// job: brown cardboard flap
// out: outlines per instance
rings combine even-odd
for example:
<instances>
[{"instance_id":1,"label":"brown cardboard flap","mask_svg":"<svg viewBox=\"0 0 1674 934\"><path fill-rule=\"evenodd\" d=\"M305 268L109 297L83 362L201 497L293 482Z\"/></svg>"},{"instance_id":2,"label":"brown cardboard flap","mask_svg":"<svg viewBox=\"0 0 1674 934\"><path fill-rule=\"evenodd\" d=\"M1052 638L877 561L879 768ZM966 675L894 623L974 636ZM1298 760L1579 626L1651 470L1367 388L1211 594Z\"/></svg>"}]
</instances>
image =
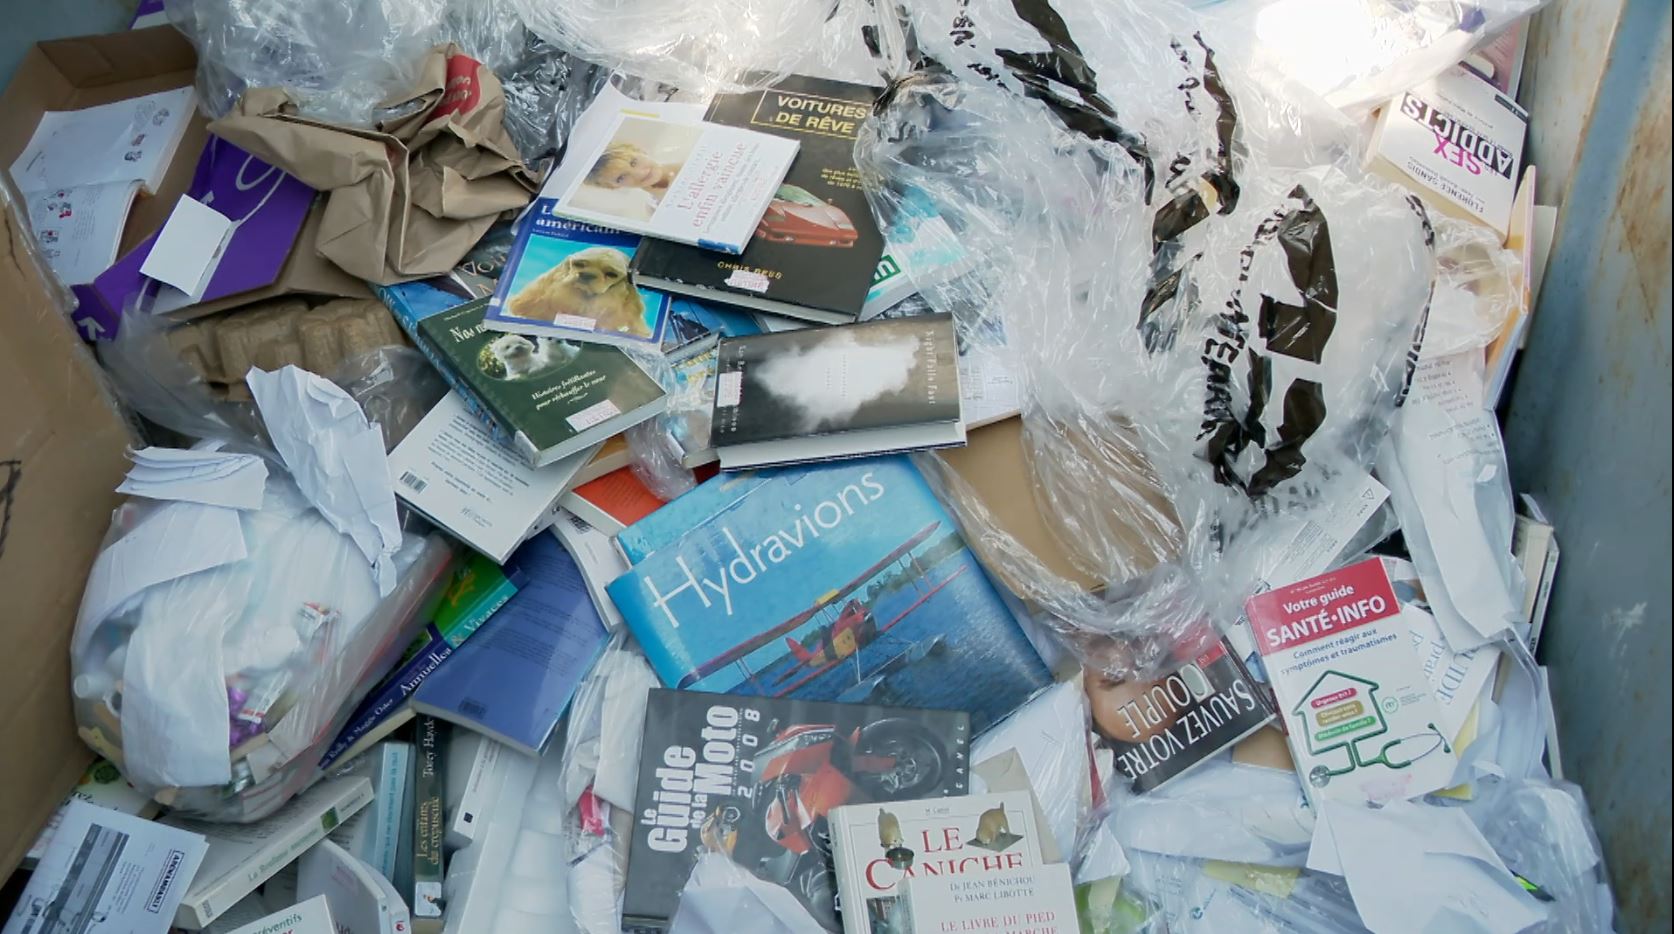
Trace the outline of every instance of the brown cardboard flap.
<instances>
[{"instance_id":1,"label":"brown cardboard flap","mask_svg":"<svg viewBox=\"0 0 1674 934\"><path fill-rule=\"evenodd\" d=\"M196 65L195 51L189 41L172 26L158 26L141 30L77 37L43 42L38 45L49 63L73 85L80 88L93 88L147 81L178 72L194 72ZM180 84L161 85L155 90L184 86ZM135 95L125 92L106 101Z\"/></svg>"},{"instance_id":2,"label":"brown cardboard flap","mask_svg":"<svg viewBox=\"0 0 1674 934\"><path fill-rule=\"evenodd\" d=\"M26 227L9 206L0 213L0 235L7 252L0 260L0 328L0 391L6 395L0 410L0 592L5 595L0 615L0 685L0 747L9 751L0 760L0 875L9 874L92 758L76 735L70 700L69 644L85 581L119 498L114 492L127 467L125 449L136 440L108 393L97 368L50 292L42 269L32 261Z\"/></svg>"}]
</instances>

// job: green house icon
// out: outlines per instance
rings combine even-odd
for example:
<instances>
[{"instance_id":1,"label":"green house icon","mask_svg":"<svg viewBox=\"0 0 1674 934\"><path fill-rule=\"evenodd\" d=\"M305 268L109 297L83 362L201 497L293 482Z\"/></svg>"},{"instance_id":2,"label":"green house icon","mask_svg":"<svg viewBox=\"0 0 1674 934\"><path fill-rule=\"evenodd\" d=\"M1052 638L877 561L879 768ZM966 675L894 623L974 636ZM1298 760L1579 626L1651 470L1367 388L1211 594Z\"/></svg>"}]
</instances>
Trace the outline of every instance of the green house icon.
<instances>
[{"instance_id":1,"label":"green house icon","mask_svg":"<svg viewBox=\"0 0 1674 934\"><path fill-rule=\"evenodd\" d=\"M1373 681L1329 669L1318 678L1292 709L1310 754L1321 758L1343 749L1344 771L1351 770L1360 759L1351 747L1358 742L1386 733L1388 726L1376 697L1380 685Z\"/></svg>"}]
</instances>

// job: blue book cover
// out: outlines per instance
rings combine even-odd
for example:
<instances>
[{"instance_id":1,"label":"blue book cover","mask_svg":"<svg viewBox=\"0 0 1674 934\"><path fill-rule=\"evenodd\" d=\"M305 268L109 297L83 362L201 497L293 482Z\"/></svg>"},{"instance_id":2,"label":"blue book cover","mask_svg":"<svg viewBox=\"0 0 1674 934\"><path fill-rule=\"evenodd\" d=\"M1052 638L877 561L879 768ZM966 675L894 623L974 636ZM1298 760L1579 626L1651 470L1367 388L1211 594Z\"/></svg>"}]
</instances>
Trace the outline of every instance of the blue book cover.
<instances>
[{"instance_id":1,"label":"blue book cover","mask_svg":"<svg viewBox=\"0 0 1674 934\"><path fill-rule=\"evenodd\" d=\"M508 563L525 575L522 588L442 665L421 683L413 699L414 710L474 730L535 756L546 746L577 687L603 648L609 636L575 561L552 535L538 535L518 548Z\"/></svg>"},{"instance_id":2,"label":"blue book cover","mask_svg":"<svg viewBox=\"0 0 1674 934\"><path fill-rule=\"evenodd\" d=\"M686 533L707 522L758 487L768 474L763 471L742 471L720 474L673 500L617 534L616 541L619 550L629 565L637 565L650 555L679 541Z\"/></svg>"},{"instance_id":3,"label":"blue book cover","mask_svg":"<svg viewBox=\"0 0 1674 934\"><path fill-rule=\"evenodd\" d=\"M713 343L717 336L736 337L749 336L761 333L760 325L752 313L674 294L671 298L671 309L662 347L664 354L672 360L681 359Z\"/></svg>"},{"instance_id":4,"label":"blue book cover","mask_svg":"<svg viewBox=\"0 0 1674 934\"><path fill-rule=\"evenodd\" d=\"M488 328L534 336L656 350L662 345L672 302L666 293L637 287L630 270L641 237L552 215L555 200L540 199L519 224L517 236L484 318Z\"/></svg>"},{"instance_id":5,"label":"blue book cover","mask_svg":"<svg viewBox=\"0 0 1674 934\"><path fill-rule=\"evenodd\" d=\"M669 686L711 692L968 711L975 732L990 726L1051 682L1051 676L925 481L906 458L888 457L761 472L741 486L724 474L695 492L690 511L705 501L718 507L675 542L656 549L607 588L656 673Z\"/></svg>"}]
</instances>

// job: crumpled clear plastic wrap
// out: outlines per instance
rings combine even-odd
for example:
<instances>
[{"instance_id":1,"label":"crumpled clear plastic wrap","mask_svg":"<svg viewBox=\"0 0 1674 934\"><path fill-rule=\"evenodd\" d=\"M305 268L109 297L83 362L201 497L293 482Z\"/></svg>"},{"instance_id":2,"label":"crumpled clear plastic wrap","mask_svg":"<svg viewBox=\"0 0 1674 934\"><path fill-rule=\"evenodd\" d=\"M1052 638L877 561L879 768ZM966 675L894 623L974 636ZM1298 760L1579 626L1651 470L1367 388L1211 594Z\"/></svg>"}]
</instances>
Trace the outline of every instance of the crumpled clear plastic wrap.
<instances>
[{"instance_id":1,"label":"crumpled clear plastic wrap","mask_svg":"<svg viewBox=\"0 0 1674 934\"><path fill-rule=\"evenodd\" d=\"M1360 171L1353 128L1321 102L1219 56L1185 9L1130 1L1073 6L1032 0L926 0L907 5L885 58L918 66L896 80L856 146L864 182L885 225L917 212L970 255L970 272L922 291L928 303L974 326L998 316L1019 363L1025 438L1037 505L1074 561L1102 585L1089 591L1040 574L1023 548L997 550L1023 566L1001 577L1039 580L1034 594L1073 640L1110 634L1147 635L1163 648L1202 619L1232 619L1252 587L1262 555L1366 473L1405 389L1428 305L1434 268L1432 227L1421 203ZM1134 665L1160 664L1161 649Z\"/></svg>"},{"instance_id":2,"label":"crumpled clear plastic wrap","mask_svg":"<svg viewBox=\"0 0 1674 934\"><path fill-rule=\"evenodd\" d=\"M864 28L871 0L706 0L700 3L684 0L508 0L532 32L586 60L692 91L709 92L725 87L764 86L777 76L799 73L860 82L876 81L878 74L870 53L875 34Z\"/></svg>"},{"instance_id":3,"label":"crumpled clear plastic wrap","mask_svg":"<svg viewBox=\"0 0 1674 934\"><path fill-rule=\"evenodd\" d=\"M1548 0L1233 0L1204 9L1204 16L1218 36L1276 65L1305 87L1351 115L1360 116L1463 59L1510 24L1537 11Z\"/></svg>"},{"instance_id":4,"label":"crumpled clear plastic wrap","mask_svg":"<svg viewBox=\"0 0 1674 934\"><path fill-rule=\"evenodd\" d=\"M1483 225L1446 216L1435 217L1437 266L1435 289L1421 353L1425 359L1446 356L1488 346L1522 307L1523 271L1519 255L1505 248L1497 233Z\"/></svg>"},{"instance_id":5,"label":"crumpled clear plastic wrap","mask_svg":"<svg viewBox=\"0 0 1674 934\"><path fill-rule=\"evenodd\" d=\"M504 86L507 104L506 124L520 151L530 163L560 147L570 124L606 76L602 68L579 60L525 29L512 0L170 0L170 20L194 42L200 59L198 84L203 109L213 116L223 116L248 88L283 87L294 96L304 117L362 126L393 115L379 112L380 103L410 89L425 55L432 47L452 42L495 72Z\"/></svg>"},{"instance_id":6,"label":"crumpled clear plastic wrap","mask_svg":"<svg viewBox=\"0 0 1674 934\"><path fill-rule=\"evenodd\" d=\"M1593 934L1613 930L1613 904L1601 849L1590 822L1588 807L1580 789L1572 784L1537 779L1517 781L1483 781L1475 798L1465 806L1466 813L1510 869L1546 894L1536 894L1550 914L1550 921L1529 930L1540 934L1562 932Z\"/></svg>"},{"instance_id":7,"label":"crumpled clear plastic wrap","mask_svg":"<svg viewBox=\"0 0 1674 934\"><path fill-rule=\"evenodd\" d=\"M419 625L422 605L445 583L453 552L441 536L412 534L344 510L372 491L333 480L351 462L334 459L344 451L316 434L306 463L290 463L280 454L297 443L296 433L272 434L254 407L215 401L198 375L172 354L159 323L144 315L132 315L120 338L102 346L102 360L122 401L150 420L199 443L199 451L254 454L266 461L267 477L258 509L238 509L192 501L132 498L118 508L85 592L71 651L76 717L84 741L119 766L134 786L187 816L236 822L257 820L273 811L317 777L321 755L358 701L393 665ZM309 420L324 419L326 411L355 418L351 396L321 379L299 374L311 404L322 406ZM368 547L389 548L372 563ZM406 386L385 397L398 400Z\"/></svg>"},{"instance_id":8,"label":"crumpled clear plastic wrap","mask_svg":"<svg viewBox=\"0 0 1674 934\"><path fill-rule=\"evenodd\" d=\"M446 394L449 389L444 379L418 350L402 346L389 346L375 349L344 361L333 374L325 374L358 402L368 418L379 425L387 451L391 451Z\"/></svg>"}]
</instances>

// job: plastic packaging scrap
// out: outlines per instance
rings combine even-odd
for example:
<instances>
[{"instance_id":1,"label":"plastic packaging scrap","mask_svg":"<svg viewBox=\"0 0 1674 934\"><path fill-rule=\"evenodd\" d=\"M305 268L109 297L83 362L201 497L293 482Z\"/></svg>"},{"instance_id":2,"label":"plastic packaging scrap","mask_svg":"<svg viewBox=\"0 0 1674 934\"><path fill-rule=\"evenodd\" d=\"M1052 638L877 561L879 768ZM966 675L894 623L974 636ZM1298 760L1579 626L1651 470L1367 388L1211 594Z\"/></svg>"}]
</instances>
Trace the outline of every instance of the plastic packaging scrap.
<instances>
[{"instance_id":1,"label":"plastic packaging scrap","mask_svg":"<svg viewBox=\"0 0 1674 934\"><path fill-rule=\"evenodd\" d=\"M1303 86L1352 116L1361 116L1457 62L1518 19L1534 13L1546 0L1230 0L1207 7L1203 15L1217 37L1278 67Z\"/></svg>"},{"instance_id":2,"label":"plastic packaging scrap","mask_svg":"<svg viewBox=\"0 0 1674 934\"><path fill-rule=\"evenodd\" d=\"M1033 594L1075 634L1123 632L1179 637L1204 617L1231 619L1259 573L1253 562L1367 472L1405 386L1433 278L1432 231L1422 206L1358 170L1351 128L1318 102L1279 93L1269 78L1223 60L1184 9L1126 2L1056 8L1045 3L929 2L908 5L894 40L918 71L898 82L857 146L868 188L885 222L928 204L975 261L988 314L998 308L1021 364L1025 434L1040 507L1061 531L1065 546L1106 585L1098 598L1061 583ZM1124 504L1117 521L1089 521L1088 502ZM1179 521L1180 535L1151 490L1152 471ZM944 287L925 293L932 306L946 299Z\"/></svg>"},{"instance_id":3,"label":"plastic packaging scrap","mask_svg":"<svg viewBox=\"0 0 1674 934\"><path fill-rule=\"evenodd\" d=\"M72 646L76 715L83 740L118 765L135 786L186 815L245 822L268 815L307 784L344 714L400 654L426 596L442 583L452 554L441 539L401 533L379 433L344 390L293 367L273 373L250 372L251 388L278 456L254 446L229 426L191 451L165 451L140 459L127 485L144 493L119 507L84 594ZM251 497L236 505L215 505L242 458L236 448L252 449L270 462L266 478L243 491Z\"/></svg>"}]
</instances>

